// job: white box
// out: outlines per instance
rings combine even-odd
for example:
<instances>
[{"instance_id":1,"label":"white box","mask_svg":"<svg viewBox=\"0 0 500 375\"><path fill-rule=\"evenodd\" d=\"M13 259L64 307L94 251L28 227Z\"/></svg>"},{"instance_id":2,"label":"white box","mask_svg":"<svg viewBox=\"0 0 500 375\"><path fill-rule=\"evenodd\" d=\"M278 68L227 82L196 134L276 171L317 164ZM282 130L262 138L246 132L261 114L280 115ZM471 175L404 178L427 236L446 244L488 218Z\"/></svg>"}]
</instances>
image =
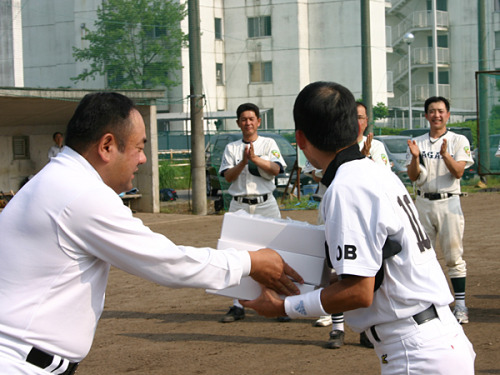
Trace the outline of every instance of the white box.
<instances>
[{"instance_id":1,"label":"white box","mask_svg":"<svg viewBox=\"0 0 500 375\"><path fill-rule=\"evenodd\" d=\"M243 243L253 244L263 247L267 247L278 250L278 249L323 258L325 257L325 238L323 225L312 225L308 223L287 219L277 219L269 218L258 215L251 215L241 209L240 211L233 213L225 213L220 238L227 240L232 240Z\"/></svg>"},{"instance_id":2,"label":"white box","mask_svg":"<svg viewBox=\"0 0 500 375\"><path fill-rule=\"evenodd\" d=\"M324 281L323 277L324 271L317 272L322 269L326 266L325 258L316 257L280 250L282 249L275 249L285 261L303 277L305 283L315 285L321 285ZM218 239L217 249L225 249L232 248L238 250L242 250L253 251L258 250L266 246L243 243L231 240Z\"/></svg>"},{"instance_id":3,"label":"white box","mask_svg":"<svg viewBox=\"0 0 500 375\"><path fill-rule=\"evenodd\" d=\"M267 247L276 250L289 265L293 268L304 278L305 284L296 284L302 293L314 290L319 286L328 283L330 271L326 264L325 255L325 243L324 226L313 225L288 219L274 219L263 217L259 215L251 215L242 210L237 212L225 214L221 232L221 237L218 242L217 249L233 248L239 250L255 251ZM208 293L241 299L255 299L261 294L261 287L250 277L243 277L239 285L221 290L206 289Z\"/></svg>"}]
</instances>

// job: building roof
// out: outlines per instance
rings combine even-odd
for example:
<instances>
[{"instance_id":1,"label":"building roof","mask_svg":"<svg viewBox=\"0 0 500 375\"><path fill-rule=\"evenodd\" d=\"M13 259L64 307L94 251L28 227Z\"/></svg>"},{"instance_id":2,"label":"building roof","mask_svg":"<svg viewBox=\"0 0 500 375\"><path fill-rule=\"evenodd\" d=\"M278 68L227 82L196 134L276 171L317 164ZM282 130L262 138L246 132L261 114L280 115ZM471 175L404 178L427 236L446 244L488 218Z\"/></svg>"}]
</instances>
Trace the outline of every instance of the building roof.
<instances>
[{"instance_id":1,"label":"building roof","mask_svg":"<svg viewBox=\"0 0 500 375\"><path fill-rule=\"evenodd\" d=\"M104 90L97 90L56 89L0 87L0 107L2 110L0 117L0 128L31 126L51 126L55 125L66 126L80 100L88 93L102 91ZM147 105L154 104L155 100L164 98L164 90L118 90L116 91L131 98L138 105Z\"/></svg>"}]
</instances>

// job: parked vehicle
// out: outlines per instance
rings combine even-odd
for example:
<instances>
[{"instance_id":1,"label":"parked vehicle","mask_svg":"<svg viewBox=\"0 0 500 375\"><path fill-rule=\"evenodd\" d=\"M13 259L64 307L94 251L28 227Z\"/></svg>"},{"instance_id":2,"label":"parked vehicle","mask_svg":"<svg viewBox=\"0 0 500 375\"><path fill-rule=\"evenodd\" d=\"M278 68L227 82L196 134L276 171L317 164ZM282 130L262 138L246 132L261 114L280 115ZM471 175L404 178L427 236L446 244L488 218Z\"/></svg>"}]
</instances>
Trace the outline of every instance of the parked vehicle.
<instances>
[{"instance_id":1,"label":"parked vehicle","mask_svg":"<svg viewBox=\"0 0 500 375\"><path fill-rule=\"evenodd\" d=\"M409 136L393 135L380 135L373 138L381 141L384 145L388 155L391 166L392 171L396 174L405 185L413 185L407 174L407 169L405 165L406 161L406 153L408 145Z\"/></svg>"},{"instance_id":2,"label":"parked vehicle","mask_svg":"<svg viewBox=\"0 0 500 375\"><path fill-rule=\"evenodd\" d=\"M218 172L220 167L221 161L225 147L229 143L241 139L241 132L234 133L219 133L211 136L206 148L206 185L207 195L216 196L219 190L226 190L230 184L221 187L221 180L223 185L227 183L219 176ZM275 140L287 165L284 172L275 177L275 184L279 190L283 190L287 185L297 157L296 149L291 145L289 141L282 136L276 133L267 133L259 132L259 135L272 138ZM301 173L300 178L301 186L305 185L314 184L312 178ZM293 187L296 175L294 175L291 182Z\"/></svg>"}]
</instances>

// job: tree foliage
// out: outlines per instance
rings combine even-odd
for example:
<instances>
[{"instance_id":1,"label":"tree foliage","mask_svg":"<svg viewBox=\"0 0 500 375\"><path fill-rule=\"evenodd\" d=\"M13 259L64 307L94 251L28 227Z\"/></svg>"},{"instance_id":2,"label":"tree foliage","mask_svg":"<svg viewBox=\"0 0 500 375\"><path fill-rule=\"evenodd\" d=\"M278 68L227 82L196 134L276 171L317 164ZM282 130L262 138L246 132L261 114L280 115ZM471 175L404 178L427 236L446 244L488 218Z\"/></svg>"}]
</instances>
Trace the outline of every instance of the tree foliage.
<instances>
[{"instance_id":1,"label":"tree foliage","mask_svg":"<svg viewBox=\"0 0 500 375\"><path fill-rule=\"evenodd\" d=\"M174 72L182 68L180 61L181 48L187 45L187 37L180 28L180 23L185 17L187 13L185 4L179 4L171 0L107 0L98 8L94 31L85 29L86 33L83 39L88 41L89 47L80 49L73 47L73 55L76 61L90 61L90 68L71 80L80 81L90 78L95 79L96 75L107 76L108 88L133 89L163 87L169 87L180 83Z\"/></svg>"},{"instance_id":2,"label":"tree foliage","mask_svg":"<svg viewBox=\"0 0 500 375\"><path fill-rule=\"evenodd\" d=\"M382 102L378 102L376 106L373 106L373 114L374 120L383 119L388 117L389 115L389 110L387 106Z\"/></svg>"}]
</instances>

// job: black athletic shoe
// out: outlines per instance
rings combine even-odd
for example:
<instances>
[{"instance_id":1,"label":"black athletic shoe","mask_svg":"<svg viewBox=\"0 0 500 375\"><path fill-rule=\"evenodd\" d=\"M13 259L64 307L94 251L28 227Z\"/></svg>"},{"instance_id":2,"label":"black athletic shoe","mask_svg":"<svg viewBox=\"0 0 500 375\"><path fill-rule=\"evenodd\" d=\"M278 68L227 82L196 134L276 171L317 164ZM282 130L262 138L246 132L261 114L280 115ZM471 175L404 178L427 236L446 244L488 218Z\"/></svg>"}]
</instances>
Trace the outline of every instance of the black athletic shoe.
<instances>
[{"instance_id":1,"label":"black athletic shoe","mask_svg":"<svg viewBox=\"0 0 500 375\"><path fill-rule=\"evenodd\" d=\"M360 335L360 342L361 346L363 346L367 348L374 348L373 344L370 341L367 336L365 332L362 332Z\"/></svg>"},{"instance_id":2,"label":"black athletic shoe","mask_svg":"<svg viewBox=\"0 0 500 375\"><path fill-rule=\"evenodd\" d=\"M341 330L334 330L330 332L330 338L326 345L327 348L332 349L338 349L345 344L344 343L345 332Z\"/></svg>"},{"instance_id":3,"label":"black athletic shoe","mask_svg":"<svg viewBox=\"0 0 500 375\"><path fill-rule=\"evenodd\" d=\"M291 320L291 318L287 316L279 316L281 317L277 317L277 321L280 322L290 322Z\"/></svg>"},{"instance_id":4,"label":"black athletic shoe","mask_svg":"<svg viewBox=\"0 0 500 375\"><path fill-rule=\"evenodd\" d=\"M221 318L220 322L225 323L233 322L235 321L244 319L245 315L245 313L244 308L241 308L236 306L232 306L226 314Z\"/></svg>"}]
</instances>

